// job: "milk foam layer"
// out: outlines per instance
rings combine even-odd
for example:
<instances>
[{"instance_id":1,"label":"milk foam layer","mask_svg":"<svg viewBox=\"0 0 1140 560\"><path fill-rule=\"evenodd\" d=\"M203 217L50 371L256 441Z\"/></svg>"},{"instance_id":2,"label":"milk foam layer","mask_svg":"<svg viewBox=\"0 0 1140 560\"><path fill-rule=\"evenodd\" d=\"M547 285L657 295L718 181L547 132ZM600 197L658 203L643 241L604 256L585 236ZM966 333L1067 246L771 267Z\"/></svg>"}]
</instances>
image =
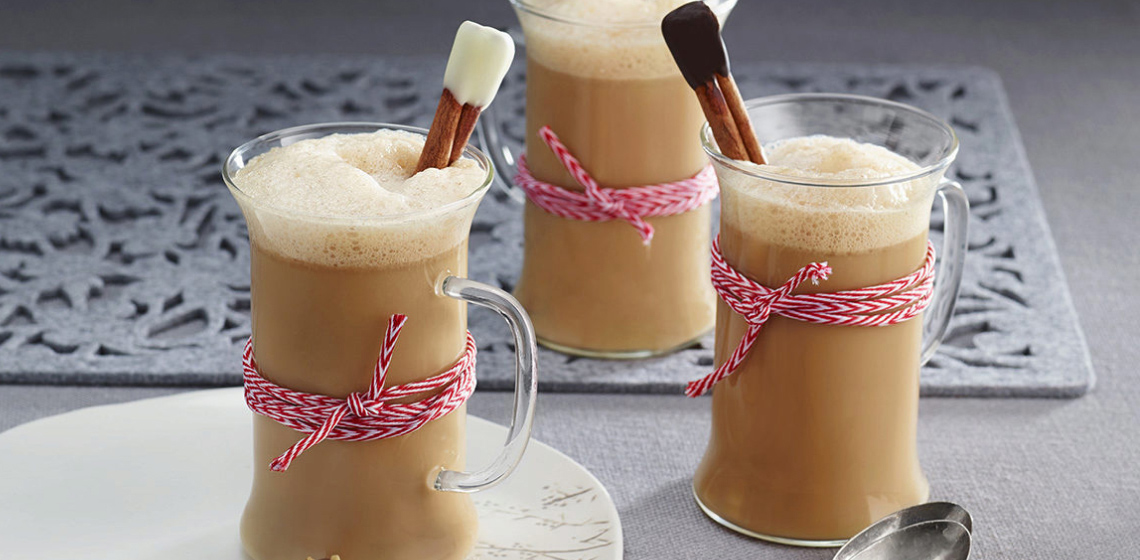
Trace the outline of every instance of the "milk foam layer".
<instances>
[{"instance_id":1,"label":"milk foam layer","mask_svg":"<svg viewBox=\"0 0 1140 560\"><path fill-rule=\"evenodd\" d=\"M475 161L464 157L446 169L427 169L415 175L414 171L424 144L423 136L399 130L380 130L374 133L338 134L301 141L260 154L235 174L234 182L251 201L239 196L250 230L251 241L263 249L298 260L339 267L381 267L414 261L441 253L463 241L475 204L458 211L432 212L467 197L482 185L488 173Z\"/></svg>"},{"instance_id":2,"label":"milk foam layer","mask_svg":"<svg viewBox=\"0 0 1140 560\"><path fill-rule=\"evenodd\" d=\"M569 23L555 21L521 11L519 15L526 34L528 57L554 70L584 77L618 79L648 79L679 75L676 65L665 44L660 29L660 21L666 13L690 0L517 0L524 8L559 19L575 22ZM722 24L735 0L708 0L708 4L720 17Z\"/></svg>"},{"instance_id":3,"label":"milk foam layer","mask_svg":"<svg viewBox=\"0 0 1140 560\"><path fill-rule=\"evenodd\" d=\"M908 175L921 169L917 164L885 148L848 139L825 136L810 136L779 141L764 147L769 164L761 166L739 161L742 166L827 186L799 186L754 177L718 166L717 170L723 195L723 221L751 237L770 243L836 255L860 253L901 243L924 233L928 226L929 206L940 175L880 186L842 186L860 182L876 182L893 177Z\"/></svg>"}]
</instances>

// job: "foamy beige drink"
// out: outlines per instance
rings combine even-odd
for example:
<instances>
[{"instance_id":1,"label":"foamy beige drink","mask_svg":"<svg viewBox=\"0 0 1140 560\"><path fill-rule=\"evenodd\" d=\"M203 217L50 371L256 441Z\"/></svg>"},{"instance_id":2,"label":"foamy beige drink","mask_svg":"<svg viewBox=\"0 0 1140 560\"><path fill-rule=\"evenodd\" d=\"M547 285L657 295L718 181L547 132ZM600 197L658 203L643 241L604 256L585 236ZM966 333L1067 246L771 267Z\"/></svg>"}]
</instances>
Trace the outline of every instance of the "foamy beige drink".
<instances>
[{"instance_id":1,"label":"foamy beige drink","mask_svg":"<svg viewBox=\"0 0 1140 560\"><path fill-rule=\"evenodd\" d=\"M921 318L877 328L814 325L774 315L766 323L743 365L713 389L713 428L708 448L695 476L694 487L701 504L729 522L764 535L815 541L846 539L888 513L926 501L929 488L918 463L916 444ZM882 188L788 187L784 189L736 174L722 174L721 252L733 267L764 286L778 287L809 262L827 261L834 273L817 287L805 283L797 293L830 292L872 286L905 276L922 266L926 251L930 205L937 177ZM830 137L788 139L767 147L767 171L817 182L871 181L915 172L919 166L884 148ZM733 352L747 327L745 320L719 301L716 353L718 366Z\"/></svg>"},{"instance_id":2,"label":"foamy beige drink","mask_svg":"<svg viewBox=\"0 0 1140 560\"><path fill-rule=\"evenodd\" d=\"M385 386L427 378L449 368L464 352L466 337L465 303L438 293L442 278L467 273L467 235L472 217L489 180L489 169L468 157L445 169L430 169L412 176L423 145L422 135L384 129L371 133L347 134L298 133L248 162L232 176L231 188L245 213L251 241L253 350L262 376L289 389L341 398L368 387L389 316L398 313L409 316L397 342ZM478 523L468 494L438 491L432 486L441 469L462 470L465 465L465 406L404 436L368 442L324 441L298 457L286 472L270 472L269 463L305 435L265 417L254 415L254 485L240 525L245 551L256 560L300 559L338 554L345 559L463 559L474 545Z\"/></svg>"},{"instance_id":3,"label":"foamy beige drink","mask_svg":"<svg viewBox=\"0 0 1140 560\"><path fill-rule=\"evenodd\" d=\"M602 187L621 188L681 180L693 176L708 163L696 136L704 117L694 96L678 71L660 33L660 18L683 0L591 0L572 2L553 0L515 0L527 41L526 150L528 166L537 179L569 189L582 190L538 135L539 128L548 125ZM566 352L617 357L658 354L685 346L710 329L714 319L714 295L708 282L709 204L684 214L648 219L656 234L648 246L626 221L591 223L557 217L528 202L524 212L525 238L524 263L516 294L532 316L541 342ZM710 2L724 18L734 1Z\"/></svg>"},{"instance_id":4,"label":"foamy beige drink","mask_svg":"<svg viewBox=\"0 0 1140 560\"><path fill-rule=\"evenodd\" d=\"M923 314L886 326L844 326L803 322L782 316L777 308L760 327L756 340L738 367L713 387L711 432L708 447L692 481L697 502L712 519L738 532L787 544L835 547L887 513L925 501L930 491L916 455L916 434L920 364L931 356L947 329L961 281L967 241L968 200L958 184L941 179L957 153L958 143L952 128L939 118L906 105L869 97L835 94L796 94L757 99L745 103L759 138L766 141L767 166L732 160L719 152L708 127L702 128L701 139L714 164L721 186L720 250L726 264L758 284L776 289L812 262L827 262L832 273L817 285L805 281L793 293L827 293L864 288L907 277L925 264L931 204L936 193L944 202L943 243L933 296ZM715 362L718 367L727 361L744 337L748 322L721 300L717 313Z\"/></svg>"}]
</instances>

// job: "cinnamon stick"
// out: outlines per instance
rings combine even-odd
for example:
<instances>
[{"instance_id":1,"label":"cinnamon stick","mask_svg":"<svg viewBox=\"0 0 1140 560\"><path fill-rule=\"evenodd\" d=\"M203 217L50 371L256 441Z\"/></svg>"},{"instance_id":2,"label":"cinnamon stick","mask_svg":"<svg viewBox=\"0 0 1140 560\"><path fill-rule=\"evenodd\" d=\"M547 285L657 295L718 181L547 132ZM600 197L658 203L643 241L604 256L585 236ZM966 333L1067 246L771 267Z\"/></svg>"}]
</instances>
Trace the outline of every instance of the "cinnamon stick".
<instances>
[{"instance_id":1,"label":"cinnamon stick","mask_svg":"<svg viewBox=\"0 0 1140 560\"><path fill-rule=\"evenodd\" d=\"M758 164L766 164L763 153L742 98L735 82L731 75L724 75L716 74L716 80L722 92L729 110L735 123L738 134L743 143L747 156L739 158L729 155L735 159L746 159Z\"/></svg>"},{"instance_id":2,"label":"cinnamon stick","mask_svg":"<svg viewBox=\"0 0 1140 560\"><path fill-rule=\"evenodd\" d=\"M506 33L465 20L458 29L445 72L443 90L416 169L417 173L429 168L445 168L459 159L470 138L482 109L491 103L509 67L514 54L513 40Z\"/></svg>"},{"instance_id":3,"label":"cinnamon stick","mask_svg":"<svg viewBox=\"0 0 1140 560\"><path fill-rule=\"evenodd\" d=\"M719 19L704 2L696 1L683 5L668 13L662 20L662 33L678 67L688 83L695 91L721 151L729 157L761 164L766 163L738 89L730 73L727 54L720 32Z\"/></svg>"},{"instance_id":4,"label":"cinnamon stick","mask_svg":"<svg viewBox=\"0 0 1140 560\"><path fill-rule=\"evenodd\" d=\"M747 151L743 143L733 116L720 89L714 81L710 80L694 89L718 146L723 154L733 159L749 160Z\"/></svg>"},{"instance_id":5,"label":"cinnamon stick","mask_svg":"<svg viewBox=\"0 0 1140 560\"><path fill-rule=\"evenodd\" d=\"M482 109L479 107L469 104L464 104L457 125L451 149L448 165L452 164L460 158L466 145L469 141L470 137L473 132Z\"/></svg>"},{"instance_id":6,"label":"cinnamon stick","mask_svg":"<svg viewBox=\"0 0 1140 560\"><path fill-rule=\"evenodd\" d=\"M416 169L416 174L428 168L443 168L449 165L456 131L458 127L461 114L462 107L448 88L444 88L442 93Z\"/></svg>"}]
</instances>

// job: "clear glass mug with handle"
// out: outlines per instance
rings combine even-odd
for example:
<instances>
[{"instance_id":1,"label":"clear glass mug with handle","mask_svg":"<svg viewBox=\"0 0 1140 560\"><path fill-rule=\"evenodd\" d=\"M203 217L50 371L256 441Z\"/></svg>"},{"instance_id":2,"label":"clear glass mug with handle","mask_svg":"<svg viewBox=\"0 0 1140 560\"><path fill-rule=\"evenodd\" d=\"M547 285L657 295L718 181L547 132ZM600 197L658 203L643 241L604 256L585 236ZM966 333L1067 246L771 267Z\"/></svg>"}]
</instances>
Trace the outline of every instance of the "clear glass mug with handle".
<instances>
[{"instance_id":1,"label":"clear glass mug with handle","mask_svg":"<svg viewBox=\"0 0 1140 560\"><path fill-rule=\"evenodd\" d=\"M364 442L324 441L299 456L286 472L270 472L268 463L304 435L261 415L254 415L254 482L241 525L243 546L254 559L319 557L464 558L474 545L478 521L468 493L489 488L507 476L521 460L531 434L536 393L534 330L523 308L506 292L465 278L469 229L478 204L494 179L490 159L471 147L464 152L484 173L465 198L441 207L392 216L345 216L284 210L244 192L239 172L255 157L277 147L334 134L370 133L384 128L426 135L427 130L390 124L332 123L297 127L267 134L237 148L224 163L223 177L245 216L251 247L253 348L260 374L279 385L304 392L341 398L368 388L389 315L402 314L409 316L396 342L385 386L420 380L448 369L466 351L467 302L493 309L511 325L516 349L515 405L506 445L493 464L465 473L465 405L403 436Z\"/></svg>"},{"instance_id":2,"label":"clear glass mug with handle","mask_svg":"<svg viewBox=\"0 0 1140 560\"><path fill-rule=\"evenodd\" d=\"M834 94L793 94L751 100L746 104L758 137L765 143L823 134L881 146L914 162L913 169L880 179L817 182L721 155L706 124L701 139L712 160L721 184L720 252L731 267L767 288L777 288L811 262L828 262L833 272L816 286L806 281L794 293L832 292L870 287L903 278L921 268L926 260L932 204L937 193L945 210L944 236L932 301L923 315L890 326L844 326L809 323L771 314L740 367L713 387L711 437L692 484L697 500L708 516L741 533L789 544L834 547L888 513L926 501L930 490L917 459L916 439L920 365L932 356L947 330L961 281L967 246L968 200L960 185L942 178L958 152L958 141L950 125L933 115L906 105L868 97ZM744 318L719 300L715 349L718 368L734 352L748 326Z\"/></svg>"},{"instance_id":3,"label":"clear glass mug with handle","mask_svg":"<svg viewBox=\"0 0 1140 560\"><path fill-rule=\"evenodd\" d=\"M539 136L538 129L548 125L601 187L617 189L678 181L692 177L709 163L696 137L704 117L694 94L682 77L661 35L660 20L665 11L623 14L601 2L558 3L529 0L512 0L525 37L527 74L525 142L527 166L538 180L576 191L583 190ZM626 221L583 222L553 215L527 200L524 210L524 259L515 294L531 314L540 344L569 354L609 358L640 358L667 353L689 346L713 327L715 297L709 285L707 251L711 227L711 203L680 214L646 219L656 231L648 246ZM492 107L480 122L481 135L507 186L513 181L515 158L502 136ZM710 5L724 21L735 4L735 0L709 0ZM524 200L526 195L510 190L517 199Z\"/></svg>"}]
</instances>

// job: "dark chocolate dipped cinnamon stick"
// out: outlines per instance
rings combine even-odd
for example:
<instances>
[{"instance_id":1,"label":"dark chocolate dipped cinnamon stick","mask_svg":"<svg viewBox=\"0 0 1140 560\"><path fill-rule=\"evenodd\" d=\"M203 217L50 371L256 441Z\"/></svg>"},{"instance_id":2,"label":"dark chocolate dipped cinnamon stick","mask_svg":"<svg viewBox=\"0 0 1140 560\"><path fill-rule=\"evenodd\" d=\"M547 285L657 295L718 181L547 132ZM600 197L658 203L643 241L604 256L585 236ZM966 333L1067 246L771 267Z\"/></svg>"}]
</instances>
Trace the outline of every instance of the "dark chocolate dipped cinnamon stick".
<instances>
[{"instance_id":1,"label":"dark chocolate dipped cinnamon stick","mask_svg":"<svg viewBox=\"0 0 1140 560\"><path fill-rule=\"evenodd\" d=\"M731 75L727 54L720 33L719 19L704 2L696 1L678 7L662 19L662 34L683 76L696 93L721 151L728 157L763 164L765 160L737 87Z\"/></svg>"}]
</instances>

